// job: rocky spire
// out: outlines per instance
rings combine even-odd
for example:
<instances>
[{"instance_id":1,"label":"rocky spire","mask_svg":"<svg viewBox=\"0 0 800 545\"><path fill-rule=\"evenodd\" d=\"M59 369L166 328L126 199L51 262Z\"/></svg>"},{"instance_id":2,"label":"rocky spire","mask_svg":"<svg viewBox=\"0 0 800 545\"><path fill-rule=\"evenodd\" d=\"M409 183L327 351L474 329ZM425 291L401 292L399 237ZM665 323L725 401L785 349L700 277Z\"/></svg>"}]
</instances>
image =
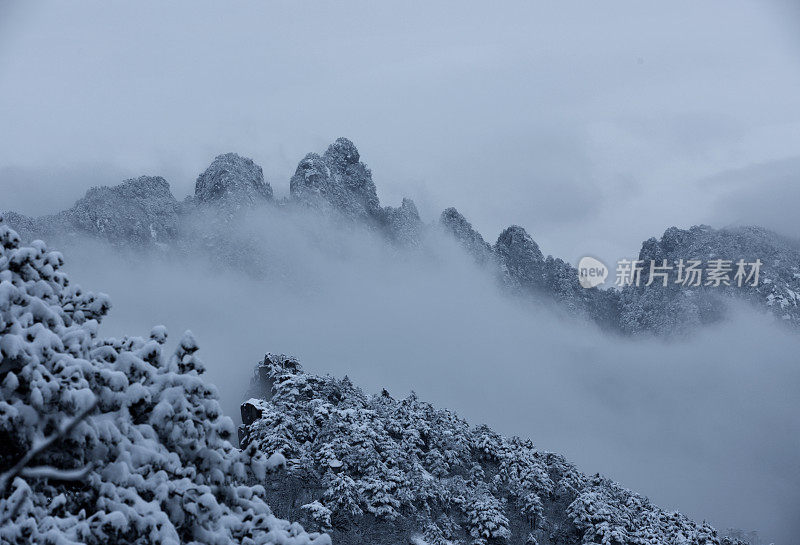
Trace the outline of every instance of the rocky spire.
<instances>
[{"instance_id":1,"label":"rocky spire","mask_svg":"<svg viewBox=\"0 0 800 545\"><path fill-rule=\"evenodd\" d=\"M404 198L400 207L386 207L384 210L388 234L394 241L406 246L414 246L419 245L421 236L422 225L417 208L412 199Z\"/></svg>"},{"instance_id":2,"label":"rocky spire","mask_svg":"<svg viewBox=\"0 0 800 545\"><path fill-rule=\"evenodd\" d=\"M453 236L466 251L475 258L478 263L483 264L487 263L492 257L492 248L472 226L468 220L453 206L444 210L440 217L440 223L444 230Z\"/></svg>"},{"instance_id":3,"label":"rocky spire","mask_svg":"<svg viewBox=\"0 0 800 545\"><path fill-rule=\"evenodd\" d=\"M197 178L195 189L195 196L198 202L206 204L213 203L221 203L235 207L249 206L271 200L273 195L271 186L265 182L261 167L248 158L242 157L234 153L227 153L216 157L209 167Z\"/></svg>"},{"instance_id":4,"label":"rocky spire","mask_svg":"<svg viewBox=\"0 0 800 545\"><path fill-rule=\"evenodd\" d=\"M503 268L503 273L508 283L513 286L524 287L538 287L541 283L542 266L544 261L543 255L538 246L524 229L520 226L512 225L504 230L499 236L494 248Z\"/></svg>"},{"instance_id":5,"label":"rocky spire","mask_svg":"<svg viewBox=\"0 0 800 545\"><path fill-rule=\"evenodd\" d=\"M325 152L322 156L314 153L309 154L299 163L295 173L290 182L290 192L293 200L312 206L330 207L354 220L380 221L383 216L370 170L360 159L360 155L354 144L346 138L338 138Z\"/></svg>"}]
</instances>

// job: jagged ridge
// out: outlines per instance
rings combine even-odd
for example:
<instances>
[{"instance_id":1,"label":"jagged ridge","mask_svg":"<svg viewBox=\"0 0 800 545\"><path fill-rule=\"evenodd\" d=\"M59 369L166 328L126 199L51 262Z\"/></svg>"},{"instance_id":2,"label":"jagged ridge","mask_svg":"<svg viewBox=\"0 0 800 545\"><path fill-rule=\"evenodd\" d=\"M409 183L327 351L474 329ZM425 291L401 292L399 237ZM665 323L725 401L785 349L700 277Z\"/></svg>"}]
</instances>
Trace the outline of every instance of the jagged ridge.
<instances>
[{"instance_id":1,"label":"jagged ridge","mask_svg":"<svg viewBox=\"0 0 800 545\"><path fill-rule=\"evenodd\" d=\"M38 237L58 238L70 233L93 234L121 247L149 248L214 249L211 253L229 265L257 273L262 264L253 262L255 252L236 250L241 246L253 246L227 236L223 224L198 234L196 226L209 224L194 217L203 211L221 211L221 221L228 221L245 208L267 214L273 208L307 207L381 232L395 245L413 248L423 246L431 226L423 224L413 201L404 198L400 207L381 207L371 173L352 141L340 137L321 155L312 152L302 159L290 181L290 199L274 201L270 184L264 180L262 169L250 159L231 153L218 156L196 181L195 195L177 203L163 177L141 177L116 186L91 189L73 208L52 216L32 218L9 212L8 219L28 240ZM503 288L518 296L533 297L538 303L548 302L565 313L594 321L604 329L623 334L681 334L725 318L731 297L747 301L800 328L800 255L796 243L759 228L713 230L705 225L684 230L671 227L660 240L653 238L644 243L639 257L645 262L715 256L734 261L741 258L760 259L764 262L763 284L753 288L689 289L673 285L631 286L618 290L580 287L575 267L559 258L543 254L531 236L520 225L506 228L491 246L454 207L442 212L438 227L453 237L476 261L495 275Z\"/></svg>"},{"instance_id":2,"label":"jagged ridge","mask_svg":"<svg viewBox=\"0 0 800 545\"><path fill-rule=\"evenodd\" d=\"M665 288L657 281L651 286L631 286L622 291L620 304L621 312L620 320L623 330L631 332L656 331L667 333L686 333L701 325L721 321L727 313L727 301L733 299L749 302L794 327L800 326L800 248L797 242L762 228L744 227L717 229L702 225L685 230L674 227L667 229L661 239L652 238L644 242L638 258L646 263L676 263L680 260L698 260L704 263L703 271L707 272L709 259L731 260L735 271L736 261L755 262L758 258L762 263L758 285L752 286L748 281L741 285L720 286L678 287L672 282ZM642 285L648 280L649 270L645 268L642 274Z\"/></svg>"}]
</instances>

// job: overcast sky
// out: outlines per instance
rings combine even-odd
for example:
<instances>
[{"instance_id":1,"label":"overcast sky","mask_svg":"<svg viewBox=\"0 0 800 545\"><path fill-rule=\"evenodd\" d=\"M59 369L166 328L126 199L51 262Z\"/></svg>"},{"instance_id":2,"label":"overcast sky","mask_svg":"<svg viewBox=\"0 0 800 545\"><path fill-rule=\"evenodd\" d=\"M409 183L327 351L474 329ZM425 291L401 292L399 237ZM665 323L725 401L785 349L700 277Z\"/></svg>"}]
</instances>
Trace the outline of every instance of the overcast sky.
<instances>
[{"instance_id":1,"label":"overcast sky","mask_svg":"<svg viewBox=\"0 0 800 545\"><path fill-rule=\"evenodd\" d=\"M491 242L508 223L525 226L545 250L573 261L587 253L611 259L636 253L643 238L661 234L668 225L760 223L798 236L800 220L794 206L800 197L800 43L797 10L776 2L710 2L529 3L429 2L311 2L193 3L0 3L0 207L36 214L65 208L91 185L118 183L121 179L146 173L165 175L178 199L191 192L195 178L219 152L235 151L255 158L278 194L288 194L288 180L304 153L323 150L337 136L349 136L373 171L382 203L396 205L404 195L415 199L426 220L434 220L445 206L456 205Z\"/></svg>"}]
</instances>

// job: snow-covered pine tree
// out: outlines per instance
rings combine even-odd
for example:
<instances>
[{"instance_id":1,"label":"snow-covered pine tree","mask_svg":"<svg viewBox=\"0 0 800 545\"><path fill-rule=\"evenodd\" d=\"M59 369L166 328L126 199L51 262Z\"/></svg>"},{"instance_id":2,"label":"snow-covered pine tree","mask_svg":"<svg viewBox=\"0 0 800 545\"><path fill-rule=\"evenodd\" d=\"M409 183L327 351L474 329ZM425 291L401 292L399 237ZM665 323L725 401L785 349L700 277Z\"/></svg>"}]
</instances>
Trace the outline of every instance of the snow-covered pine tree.
<instances>
[{"instance_id":1,"label":"snow-covered pine tree","mask_svg":"<svg viewBox=\"0 0 800 545\"><path fill-rule=\"evenodd\" d=\"M276 518L264 500L264 485L268 463L262 451L241 452L230 443L235 430L232 421L221 413L215 389L203 380L203 367L196 355L197 346L191 334L184 335L173 357L165 354L166 329L156 326L149 337L101 338L97 327L110 306L106 295L95 295L70 284L61 269L63 258L40 241L22 247L18 235L0 220L0 542L19 545L35 543L65 544L242 544L329 545L329 536L306 533L300 525Z\"/></svg>"}]
</instances>

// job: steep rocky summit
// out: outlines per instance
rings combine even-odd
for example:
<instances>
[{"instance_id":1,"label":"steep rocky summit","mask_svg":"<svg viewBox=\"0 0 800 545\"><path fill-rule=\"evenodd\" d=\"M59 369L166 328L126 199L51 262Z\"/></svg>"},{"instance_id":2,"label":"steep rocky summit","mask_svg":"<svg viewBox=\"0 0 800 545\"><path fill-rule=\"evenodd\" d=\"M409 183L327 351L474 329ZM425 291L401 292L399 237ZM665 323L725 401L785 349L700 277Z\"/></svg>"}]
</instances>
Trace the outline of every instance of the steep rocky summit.
<instances>
[{"instance_id":1,"label":"steep rocky summit","mask_svg":"<svg viewBox=\"0 0 800 545\"><path fill-rule=\"evenodd\" d=\"M195 198L197 202L205 204L227 205L235 208L263 203L271 200L273 196L272 188L264 179L262 168L251 159L242 157L234 153L226 153L215 158L211 164L197 179L195 186Z\"/></svg>"},{"instance_id":2,"label":"steep rocky summit","mask_svg":"<svg viewBox=\"0 0 800 545\"><path fill-rule=\"evenodd\" d=\"M330 207L352 219L370 222L381 222L383 214L377 195L376 187L373 181L371 172L364 163L360 161L360 155L354 144L346 138L340 138L331 144L322 156L311 152L300 162L294 175L290 181L290 190L292 199L309 205Z\"/></svg>"},{"instance_id":3,"label":"steep rocky summit","mask_svg":"<svg viewBox=\"0 0 800 545\"><path fill-rule=\"evenodd\" d=\"M475 230L470 222L453 206L444 210L440 217L440 224L444 231L451 235L464 249L469 254L473 257L478 264L485 265L493 258L493 250L490 244L486 242L480 233Z\"/></svg>"}]
</instances>

